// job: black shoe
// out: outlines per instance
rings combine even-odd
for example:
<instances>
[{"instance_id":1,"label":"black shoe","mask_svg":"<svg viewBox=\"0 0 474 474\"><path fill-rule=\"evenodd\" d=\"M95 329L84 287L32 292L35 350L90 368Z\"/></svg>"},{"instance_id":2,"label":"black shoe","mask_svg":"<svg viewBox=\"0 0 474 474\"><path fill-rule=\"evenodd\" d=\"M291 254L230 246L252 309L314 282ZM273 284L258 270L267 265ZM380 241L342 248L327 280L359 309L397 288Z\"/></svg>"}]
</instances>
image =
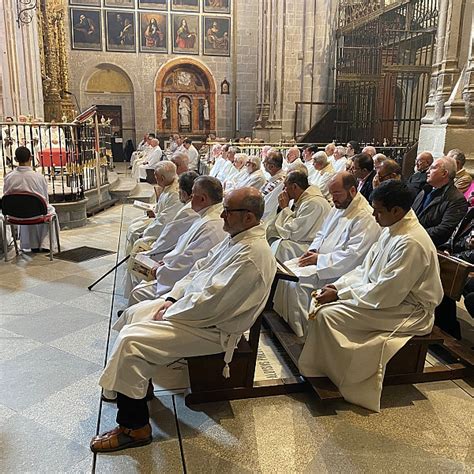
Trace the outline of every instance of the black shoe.
<instances>
[{"instance_id":1,"label":"black shoe","mask_svg":"<svg viewBox=\"0 0 474 474\"><path fill-rule=\"evenodd\" d=\"M124 311L125 310L119 310L117 313L117 317L120 318Z\"/></svg>"},{"instance_id":2,"label":"black shoe","mask_svg":"<svg viewBox=\"0 0 474 474\"><path fill-rule=\"evenodd\" d=\"M32 253L40 253L41 251L41 249L39 248L33 248L31 249Z\"/></svg>"}]
</instances>

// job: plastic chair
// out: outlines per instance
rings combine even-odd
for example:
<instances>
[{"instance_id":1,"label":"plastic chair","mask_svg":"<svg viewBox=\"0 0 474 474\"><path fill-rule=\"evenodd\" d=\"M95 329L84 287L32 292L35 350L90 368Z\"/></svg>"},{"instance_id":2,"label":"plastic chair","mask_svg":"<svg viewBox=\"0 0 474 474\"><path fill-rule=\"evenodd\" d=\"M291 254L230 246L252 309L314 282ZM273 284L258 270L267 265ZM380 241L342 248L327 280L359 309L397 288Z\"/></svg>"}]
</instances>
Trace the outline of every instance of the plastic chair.
<instances>
[{"instance_id":1,"label":"plastic chair","mask_svg":"<svg viewBox=\"0 0 474 474\"><path fill-rule=\"evenodd\" d=\"M59 223L55 213L49 213L46 200L42 196L32 193L11 193L3 196L1 202L1 208L3 216L3 237L5 261L7 261L8 244L6 234L8 224L11 228L16 254L20 254L16 239L13 226L26 225L49 224L50 261L53 261L53 230L55 230L58 250L60 253L59 227Z\"/></svg>"}]
</instances>

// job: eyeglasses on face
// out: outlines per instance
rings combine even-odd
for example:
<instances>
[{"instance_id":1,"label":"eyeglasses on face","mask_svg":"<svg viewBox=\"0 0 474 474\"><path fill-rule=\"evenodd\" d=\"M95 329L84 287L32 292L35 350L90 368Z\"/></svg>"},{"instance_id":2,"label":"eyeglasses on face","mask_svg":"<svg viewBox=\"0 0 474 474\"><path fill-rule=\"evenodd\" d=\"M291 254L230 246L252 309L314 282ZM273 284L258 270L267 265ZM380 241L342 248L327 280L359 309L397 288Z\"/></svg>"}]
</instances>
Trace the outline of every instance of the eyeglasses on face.
<instances>
[{"instance_id":1,"label":"eyeglasses on face","mask_svg":"<svg viewBox=\"0 0 474 474\"><path fill-rule=\"evenodd\" d=\"M226 216L227 215L233 212L253 212L247 209L240 208L234 209L230 209L225 207L223 208L223 212Z\"/></svg>"}]
</instances>

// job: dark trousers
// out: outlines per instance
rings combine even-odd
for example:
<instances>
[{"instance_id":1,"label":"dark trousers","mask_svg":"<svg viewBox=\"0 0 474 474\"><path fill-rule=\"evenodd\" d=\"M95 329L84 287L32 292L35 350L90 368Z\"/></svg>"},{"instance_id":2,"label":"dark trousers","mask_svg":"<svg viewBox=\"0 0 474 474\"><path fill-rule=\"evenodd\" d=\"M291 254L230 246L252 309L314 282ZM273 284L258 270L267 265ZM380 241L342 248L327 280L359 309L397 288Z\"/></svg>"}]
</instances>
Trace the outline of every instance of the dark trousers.
<instances>
[{"instance_id":1,"label":"dark trousers","mask_svg":"<svg viewBox=\"0 0 474 474\"><path fill-rule=\"evenodd\" d=\"M435 310L435 325L458 340L462 339L461 338L461 328L456 316L456 302L452 299L446 296L444 296L442 301L439 306Z\"/></svg>"},{"instance_id":2,"label":"dark trousers","mask_svg":"<svg viewBox=\"0 0 474 474\"><path fill-rule=\"evenodd\" d=\"M118 424L130 429L136 429L145 426L149 421L149 412L146 397L141 399L134 399L120 393L117 393L117 406L118 410L116 420Z\"/></svg>"}]
</instances>

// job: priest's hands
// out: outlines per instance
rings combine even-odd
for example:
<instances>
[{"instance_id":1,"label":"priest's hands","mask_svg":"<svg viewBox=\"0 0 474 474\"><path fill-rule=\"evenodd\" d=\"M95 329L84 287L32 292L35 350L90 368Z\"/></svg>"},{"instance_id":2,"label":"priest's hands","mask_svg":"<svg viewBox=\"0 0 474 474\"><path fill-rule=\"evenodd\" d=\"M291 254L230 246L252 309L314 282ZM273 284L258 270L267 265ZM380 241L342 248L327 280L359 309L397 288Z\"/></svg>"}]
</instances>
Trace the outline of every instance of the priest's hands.
<instances>
[{"instance_id":1,"label":"priest's hands","mask_svg":"<svg viewBox=\"0 0 474 474\"><path fill-rule=\"evenodd\" d=\"M163 317L169 307L173 305L173 302L169 301L166 301L160 308L160 310L154 314L156 315L153 316L153 320L158 321L163 321Z\"/></svg>"},{"instance_id":2,"label":"priest's hands","mask_svg":"<svg viewBox=\"0 0 474 474\"><path fill-rule=\"evenodd\" d=\"M332 302L338 300L337 290L335 286L333 285L325 285L321 290L320 296L316 297L316 298L319 304L324 304Z\"/></svg>"},{"instance_id":3,"label":"priest's hands","mask_svg":"<svg viewBox=\"0 0 474 474\"><path fill-rule=\"evenodd\" d=\"M287 192L285 191L283 191L283 192L279 194L278 199L279 206L282 210L283 209L289 206L290 199Z\"/></svg>"},{"instance_id":4,"label":"priest's hands","mask_svg":"<svg viewBox=\"0 0 474 474\"><path fill-rule=\"evenodd\" d=\"M151 218L155 218L156 216L153 210L149 210L147 211L146 212L148 217Z\"/></svg>"},{"instance_id":5,"label":"priest's hands","mask_svg":"<svg viewBox=\"0 0 474 474\"><path fill-rule=\"evenodd\" d=\"M151 272L153 278L156 278L156 275L158 268L164 265L164 263L162 260L158 262L157 263L152 269Z\"/></svg>"},{"instance_id":6,"label":"priest's hands","mask_svg":"<svg viewBox=\"0 0 474 474\"><path fill-rule=\"evenodd\" d=\"M318 253L310 250L309 250L303 254L298 260L298 265L299 267L303 267L311 265L316 265L317 263L318 257Z\"/></svg>"}]
</instances>

